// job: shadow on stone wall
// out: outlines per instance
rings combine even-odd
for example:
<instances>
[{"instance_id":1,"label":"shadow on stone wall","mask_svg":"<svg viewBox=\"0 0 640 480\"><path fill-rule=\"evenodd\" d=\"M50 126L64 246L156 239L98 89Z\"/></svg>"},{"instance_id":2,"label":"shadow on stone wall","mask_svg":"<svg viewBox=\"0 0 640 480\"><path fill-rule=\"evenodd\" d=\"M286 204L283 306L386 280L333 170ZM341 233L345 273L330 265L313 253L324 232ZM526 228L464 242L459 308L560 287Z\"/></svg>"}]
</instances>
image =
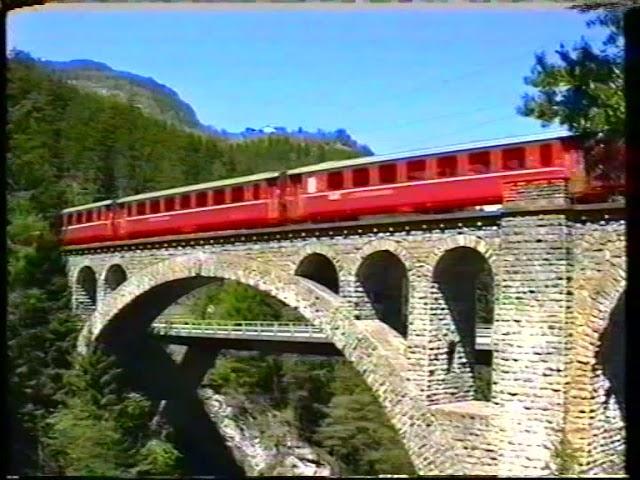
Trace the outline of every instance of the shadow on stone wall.
<instances>
[{"instance_id":1,"label":"shadow on stone wall","mask_svg":"<svg viewBox=\"0 0 640 480\"><path fill-rule=\"evenodd\" d=\"M388 250L373 252L365 258L358 269L357 276L379 320L387 324L401 335L406 338L408 329L407 321L408 303L408 277L406 267L400 258Z\"/></svg>"},{"instance_id":2,"label":"shadow on stone wall","mask_svg":"<svg viewBox=\"0 0 640 480\"><path fill-rule=\"evenodd\" d=\"M483 381L482 394L478 392L478 385L475 386L475 396L487 400L490 395L491 381L491 355L486 352L476 351L476 328L478 323L488 324L493 323L493 277L490 266L484 256L476 250L468 247L455 247L444 253L435 266L433 278L458 335L459 341L454 340L448 341L446 374L452 373L454 362L464 362L475 379L474 383L478 384L476 376L488 377Z\"/></svg>"},{"instance_id":3,"label":"shadow on stone wall","mask_svg":"<svg viewBox=\"0 0 640 480\"><path fill-rule=\"evenodd\" d=\"M599 341L600 346L597 353L597 361L603 372L608 382L608 387L605 399L605 404L613 398L621 413L623 421L626 421L625 388L625 342L626 329L625 326L625 292L623 292L618 299L614 307L609 316L607 325L600 335Z\"/></svg>"},{"instance_id":4,"label":"shadow on stone wall","mask_svg":"<svg viewBox=\"0 0 640 480\"><path fill-rule=\"evenodd\" d=\"M164 401L162 414L164 419L173 430L176 447L184 457L187 475L222 476L236 478L245 476L243 469L234 458L217 427L205 410L204 405L197 392L200 381L193 379L202 375L191 375L178 365L165 350L160 343L145 335L135 341L135 345L128 342L106 344L107 351L115 356L127 382L134 389L141 392L156 404ZM215 359L215 352L211 352L211 357ZM196 368L206 372L207 368Z\"/></svg>"},{"instance_id":5,"label":"shadow on stone wall","mask_svg":"<svg viewBox=\"0 0 640 480\"><path fill-rule=\"evenodd\" d=\"M339 294L339 279L338 272L334 264L327 256L318 253L314 253L305 257L299 264L296 270L295 274L316 282L326 287L334 293Z\"/></svg>"},{"instance_id":6,"label":"shadow on stone wall","mask_svg":"<svg viewBox=\"0 0 640 480\"><path fill-rule=\"evenodd\" d=\"M167 307L186 294L217 279L206 277L192 277L162 284L146 292L135 299L116 314L101 332L97 340L110 353L115 356L131 388L141 392L151 401L159 403L165 401L163 411L164 418L174 431L176 448L183 454L188 475L222 476L236 478L245 476L244 471L234 458L218 429L209 416L197 392L198 385L207 368L194 362L184 368L175 362L159 341L153 340L147 328ZM212 350L211 359L215 358L216 352Z\"/></svg>"}]
</instances>

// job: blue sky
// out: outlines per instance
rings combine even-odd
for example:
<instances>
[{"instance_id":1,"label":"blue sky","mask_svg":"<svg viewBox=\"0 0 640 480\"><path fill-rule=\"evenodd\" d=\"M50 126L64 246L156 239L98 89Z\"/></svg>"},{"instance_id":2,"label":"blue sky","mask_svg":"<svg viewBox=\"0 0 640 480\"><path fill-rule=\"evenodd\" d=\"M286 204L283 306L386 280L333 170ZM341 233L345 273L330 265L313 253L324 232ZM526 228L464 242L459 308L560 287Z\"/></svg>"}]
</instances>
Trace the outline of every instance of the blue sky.
<instances>
[{"instance_id":1,"label":"blue sky","mask_svg":"<svg viewBox=\"0 0 640 480\"><path fill-rule=\"evenodd\" d=\"M53 60L90 59L152 78L171 87L190 103L203 123L233 131L270 125L311 130L344 128L356 139L380 154L479 140L537 133L544 131L537 121L519 117L514 110L526 89L522 78L530 72L536 50L551 52L562 42L572 46L582 36L598 42L606 36L602 29L587 29L585 16L568 10L496 9L453 9L299 10L148 10L42 9L38 11L14 11L8 16L8 47L26 50L36 57Z\"/></svg>"}]
</instances>

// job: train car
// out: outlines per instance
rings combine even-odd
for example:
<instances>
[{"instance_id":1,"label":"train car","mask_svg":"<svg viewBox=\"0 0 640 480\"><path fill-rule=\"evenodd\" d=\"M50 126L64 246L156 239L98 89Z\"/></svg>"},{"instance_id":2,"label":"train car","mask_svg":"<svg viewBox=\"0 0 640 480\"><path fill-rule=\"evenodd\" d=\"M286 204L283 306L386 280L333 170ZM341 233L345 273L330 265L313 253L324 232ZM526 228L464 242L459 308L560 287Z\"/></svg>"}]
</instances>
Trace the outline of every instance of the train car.
<instances>
[{"instance_id":1,"label":"train car","mask_svg":"<svg viewBox=\"0 0 640 480\"><path fill-rule=\"evenodd\" d=\"M457 209L482 205L501 204L504 180L529 181L543 179L570 178L583 169L581 149L573 136L560 137L556 134L552 137L541 135L525 137L498 145L488 142L460 145L445 149L432 149L397 155L385 155L324 163L288 171L285 199L289 218L294 221L336 221L372 215Z\"/></svg>"},{"instance_id":2,"label":"train car","mask_svg":"<svg viewBox=\"0 0 640 480\"><path fill-rule=\"evenodd\" d=\"M131 196L67 209L62 212L62 239L64 245L77 245L240 229L258 229L290 223L345 221L369 216L421 212L438 212L469 208L490 209L502 206L505 181L531 181L545 179L569 179L570 190L576 202L606 201L613 190L611 185L589 181L585 175L583 151L577 137L557 134L522 137L498 144L494 141L423 150L410 153L386 155L323 163L282 172L270 172Z\"/></svg>"},{"instance_id":3,"label":"train car","mask_svg":"<svg viewBox=\"0 0 640 480\"><path fill-rule=\"evenodd\" d=\"M117 200L117 208L114 225L114 239L118 240L157 237L223 230L261 228L279 224L285 221L280 202L280 172L266 172L260 174L217 181L126 197Z\"/></svg>"},{"instance_id":4,"label":"train car","mask_svg":"<svg viewBox=\"0 0 640 480\"><path fill-rule=\"evenodd\" d=\"M113 240L113 200L98 202L66 209L62 211L62 218L61 237L63 245L76 245L105 242Z\"/></svg>"}]
</instances>

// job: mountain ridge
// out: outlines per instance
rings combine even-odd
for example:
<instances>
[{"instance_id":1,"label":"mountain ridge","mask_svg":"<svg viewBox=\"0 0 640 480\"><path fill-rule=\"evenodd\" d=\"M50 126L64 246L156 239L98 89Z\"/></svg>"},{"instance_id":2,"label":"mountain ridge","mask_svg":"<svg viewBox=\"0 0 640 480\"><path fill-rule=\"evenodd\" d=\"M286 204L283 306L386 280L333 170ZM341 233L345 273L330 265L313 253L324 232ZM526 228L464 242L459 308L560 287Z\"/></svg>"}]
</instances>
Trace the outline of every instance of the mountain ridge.
<instances>
[{"instance_id":1,"label":"mountain ridge","mask_svg":"<svg viewBox=\"0 0 640 480\"><path fill-rule=\"evenodd\" d=\"M34 58L26 52L16 50L11 54L35 63L56 74L64 80L82 89L116 97L121 100L136 106L146 113L183 129L234 142L243 141L272 136L282 136L305 141L333 143L357 151L366 156L375 154L368 146L357 142L343 127L330 131L319 129L313 132L299 128L290 130L282 126L265 127L257 129L249 127L239 132L231 132L225 129L202 123L191 105L182 99L176 91L152 78L122 70L116 70L105 63L89 59L75 59L67 61L57 61Z\"/></svg>"}]
</instances>

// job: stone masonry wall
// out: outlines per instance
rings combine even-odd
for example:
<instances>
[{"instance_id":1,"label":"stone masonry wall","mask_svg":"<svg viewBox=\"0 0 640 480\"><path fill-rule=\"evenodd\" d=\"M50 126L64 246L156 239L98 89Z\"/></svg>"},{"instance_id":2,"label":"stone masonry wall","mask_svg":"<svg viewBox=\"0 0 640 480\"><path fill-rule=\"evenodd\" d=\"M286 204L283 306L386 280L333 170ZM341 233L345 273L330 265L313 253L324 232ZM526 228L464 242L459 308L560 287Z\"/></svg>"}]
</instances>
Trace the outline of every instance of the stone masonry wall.
<instances>
[{"instance_id":1,"label":"stone masonry wall","mask_svg":"<svg viewBox=\"0 0 640 480\"><path fill-rule=\"evenodd\" d=\"M567 327L566 322L569 269L570 231L566 215L561 213L507 216L502 219L499 272L501 291L498 300L494 330L494 373L493 401L501 408L503 415L502 424L496 433L500 451L498 475L534 475L554 470L553 450L561 438L564 415L564 391ZM515 208L538 194L531 187L513 183L507 189L513 193L508 196L515 199ZM554 184L547 187L552 194L551 203L562 203L562 189ZM513 205L506 202L505 206L508 210Z\"/></svg>"},{"instance_id":2,"label":"stone masonry wall","mask_svg":"<svg viewBox=\"0 0 640 480\"><path fill-rule=\"evenodd\" d=\"M606 368L598 358L599 351L603 346L603 334L613 319L611 315L616 305L622 306L621 318L617 322L624 324L624 295L626 271L626 261L625 222L604 220L600 222L587 221L575 222L572 226L574 241L574 275L571 289L574 315L571 330L570 353L570 372L568 383L566 434L578 453L581 468L590 474L621 473L624 468L625 427L624 416L619 404L623 394L618 387L625 384L624 371L605 372ZM616 337L608 355L619 355L624 366L624 340ZM623 336L625 331L613 330L612 335Z\"/></svg>"},{"instance_id":3,"label":"stone masonry wall","mask_svg":"<svg viewBox=\"0 0 640 480\"><path fill-rule=\"evenodd\" d=\"M248 266L234 278L270 292L292 306L300 305L311 321L324 322L336 344L355 365L386 408L419 472L440 474L547 475L554 471L553 448L565 434L579 450L584 468L595 473L613 465L624 442L623 421L611 402L604 406L608 383L594 358L610 312L624 287L624 221L572 222L564 212L509 212L535 201L539 205L560 207L566 203L566 186L561 182L534 185L508 185L506 211L502 218L406 226L389 231L331 232L305 238L244 241L216 245L202 241L195 245L175 247L167 245L151 250L126 249L115 252L67 256L69 277L75 288L78 270L87 265L94 269L97 278L98 308L91 322L107 322L117 303L183 271L226 271L211 267L189 267L191 260L171 268L172 259L203 258L202 265L228 265L232 271L246 261ZM436 265L445 253L459 246L475 249L486 259L494 275L495 305L492 402L472 402L472 384L467 361L457 349L452 366L447 363L451 342L460 344L459 334L433 277ZM405 264L409 283L407 339L377 320L357 277L358 268L371 252L389 250ZM339 311L314 307L319 300L308 301L295 297L312 291L297 284L293 273L301 261L312 253L324 254L336 265L340 284ZM119 264L126 270L128 280L107 297L103 275L112 264ZM74 294L75 308L82 308L81 296Z\"/></svg>"}]
</instances>

